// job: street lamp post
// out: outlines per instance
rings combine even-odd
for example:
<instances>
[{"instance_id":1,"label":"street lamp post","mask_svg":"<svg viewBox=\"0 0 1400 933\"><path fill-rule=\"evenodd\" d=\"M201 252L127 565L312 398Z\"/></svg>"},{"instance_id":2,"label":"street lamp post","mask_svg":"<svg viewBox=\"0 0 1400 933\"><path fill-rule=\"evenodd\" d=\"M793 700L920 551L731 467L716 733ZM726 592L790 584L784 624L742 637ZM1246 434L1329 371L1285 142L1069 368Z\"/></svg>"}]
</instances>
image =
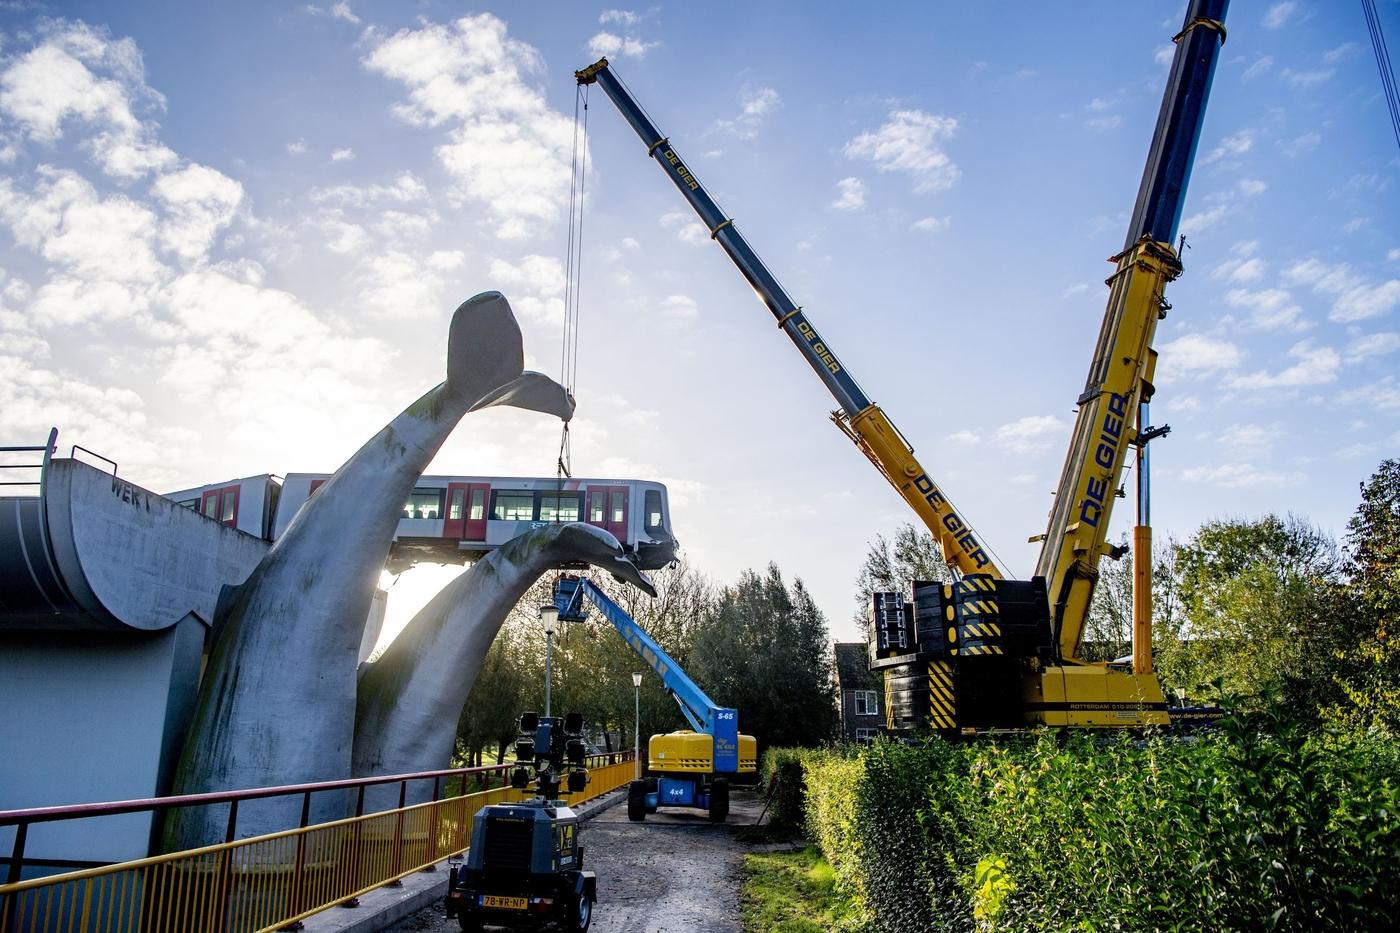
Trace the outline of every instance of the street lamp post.
<instances>
[{"instance_id":1,"label":"street lamp post","mask_svg":"<svg viewBox=\"0 0 1400 933\"><path fill-rule=\"evenodd\" d=\"M559 614L558 608L552 604L547 604L540 607L539 615L543 625L546 638L545 671L544 716L551 716L552 646L552 639Z\"/></svg>"},{"instance_id":2,"label":"street lamp post","mask_svg":"<svg viewBox=\"0 0 1400 933\"><path fill-rule=\"evenodd\" d=\"M642 672L633 672L631 676L634 686L634 755L636 779L640 780L642 776L639 742L639 733L640 719L639 708L640 687L643 677Z\"/></svg>"}]
</instances>

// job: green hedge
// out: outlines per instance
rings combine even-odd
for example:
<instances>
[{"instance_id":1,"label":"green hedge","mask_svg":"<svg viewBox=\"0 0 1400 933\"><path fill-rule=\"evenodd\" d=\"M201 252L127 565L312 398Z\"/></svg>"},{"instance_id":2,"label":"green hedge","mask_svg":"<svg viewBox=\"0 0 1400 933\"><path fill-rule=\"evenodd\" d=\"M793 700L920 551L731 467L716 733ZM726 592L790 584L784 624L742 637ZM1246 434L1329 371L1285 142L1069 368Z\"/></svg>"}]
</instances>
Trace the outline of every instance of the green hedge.
<instances>
[{"instance_id":1,"label":"green hedge","mask_svg":"<svg viewBox=\"0 0 1400 933\"><path fill-rule=\"evenodd\" d=\"M1400 747L1381 735L1309 733L1276 717L1239 717L1217 732L1182 741L1046 732L1020 739L957 745L934 740L917 748L888 744L810 757L806 766L808 824L865 926L873 930L1220 929L1375 929L1400 927Z\"/></svg>"},{"instance_id":2,"label":"green hedge","mask_svg":"<svg viewBox=\"0 0 1400 933\"><path fill-rule=\"evenodd\" d=\"M768 798L769 814L769 825L775 828L796 829L803 827L805 792L804 763L808 758L822 754L811 749L797 748L769 748L764 752L760 764L760 772L764 791Z\"/></svg>"}]
</instances>

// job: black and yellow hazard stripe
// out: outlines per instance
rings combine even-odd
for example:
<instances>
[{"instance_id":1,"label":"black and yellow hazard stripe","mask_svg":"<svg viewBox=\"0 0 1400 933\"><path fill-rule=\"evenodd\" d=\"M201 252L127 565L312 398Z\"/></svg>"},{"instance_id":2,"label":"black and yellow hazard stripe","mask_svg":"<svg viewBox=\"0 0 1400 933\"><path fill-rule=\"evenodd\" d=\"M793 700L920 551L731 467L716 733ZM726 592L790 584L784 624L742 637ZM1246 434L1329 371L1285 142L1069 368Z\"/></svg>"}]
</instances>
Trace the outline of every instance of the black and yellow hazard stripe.
<instances>
[{"instance_id":1,"label":"black and yellow hazard stripe","mask_svg":"<svg viewBox=\"0 0 1400 933\"><path fill-rule=\"evenodd\" d=\"M956 729L956 709L951 664L946 661L937 660L928 663L928 674L931 726L935 729Z\"/></svg>"}]
</instances>

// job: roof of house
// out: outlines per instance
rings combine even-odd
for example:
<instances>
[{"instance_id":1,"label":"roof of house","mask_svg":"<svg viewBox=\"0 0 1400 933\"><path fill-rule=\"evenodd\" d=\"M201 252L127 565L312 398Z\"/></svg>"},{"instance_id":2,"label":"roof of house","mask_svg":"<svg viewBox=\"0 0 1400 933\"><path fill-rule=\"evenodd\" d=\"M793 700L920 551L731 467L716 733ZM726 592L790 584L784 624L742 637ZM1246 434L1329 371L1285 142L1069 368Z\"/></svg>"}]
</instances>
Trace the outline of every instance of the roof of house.
<instances>
[{"instance_id":1,"label":"roof of house","mask_svg":"<svg viewBox=\"0 0 1400 933\"><path fill-rule=\"evenodd\" d=\"M879 678L869 670L868 662L867 645L863 642L835 642L834 647L834 654L837 679L839 686L846 689L874 689L879 687Z\"/></svg>"}]
</instances>

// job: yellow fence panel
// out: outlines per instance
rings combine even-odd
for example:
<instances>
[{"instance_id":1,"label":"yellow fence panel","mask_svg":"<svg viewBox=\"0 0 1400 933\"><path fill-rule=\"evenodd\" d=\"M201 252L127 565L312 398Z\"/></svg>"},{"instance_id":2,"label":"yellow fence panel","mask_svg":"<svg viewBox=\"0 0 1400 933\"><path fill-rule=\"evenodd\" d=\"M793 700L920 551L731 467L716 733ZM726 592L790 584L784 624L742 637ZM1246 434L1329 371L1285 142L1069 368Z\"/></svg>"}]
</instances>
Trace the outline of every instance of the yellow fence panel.
<instances>
[{"instance_id":1,"label":"yellow fence panel","mask_svg":"<svg viewBox=\"0 0 1400 933\"><path fill-rule=\"evenodd\" d=\"M482 806L528 798L531 791L504 787L238 841L0 886L0 933L251 933L276 929L425 868L469 848L472 820ZM592 769L586 791L563 797L571 806L604 794L630 781L636 764L624 761Z\"/></svg>"}]
</instances>

